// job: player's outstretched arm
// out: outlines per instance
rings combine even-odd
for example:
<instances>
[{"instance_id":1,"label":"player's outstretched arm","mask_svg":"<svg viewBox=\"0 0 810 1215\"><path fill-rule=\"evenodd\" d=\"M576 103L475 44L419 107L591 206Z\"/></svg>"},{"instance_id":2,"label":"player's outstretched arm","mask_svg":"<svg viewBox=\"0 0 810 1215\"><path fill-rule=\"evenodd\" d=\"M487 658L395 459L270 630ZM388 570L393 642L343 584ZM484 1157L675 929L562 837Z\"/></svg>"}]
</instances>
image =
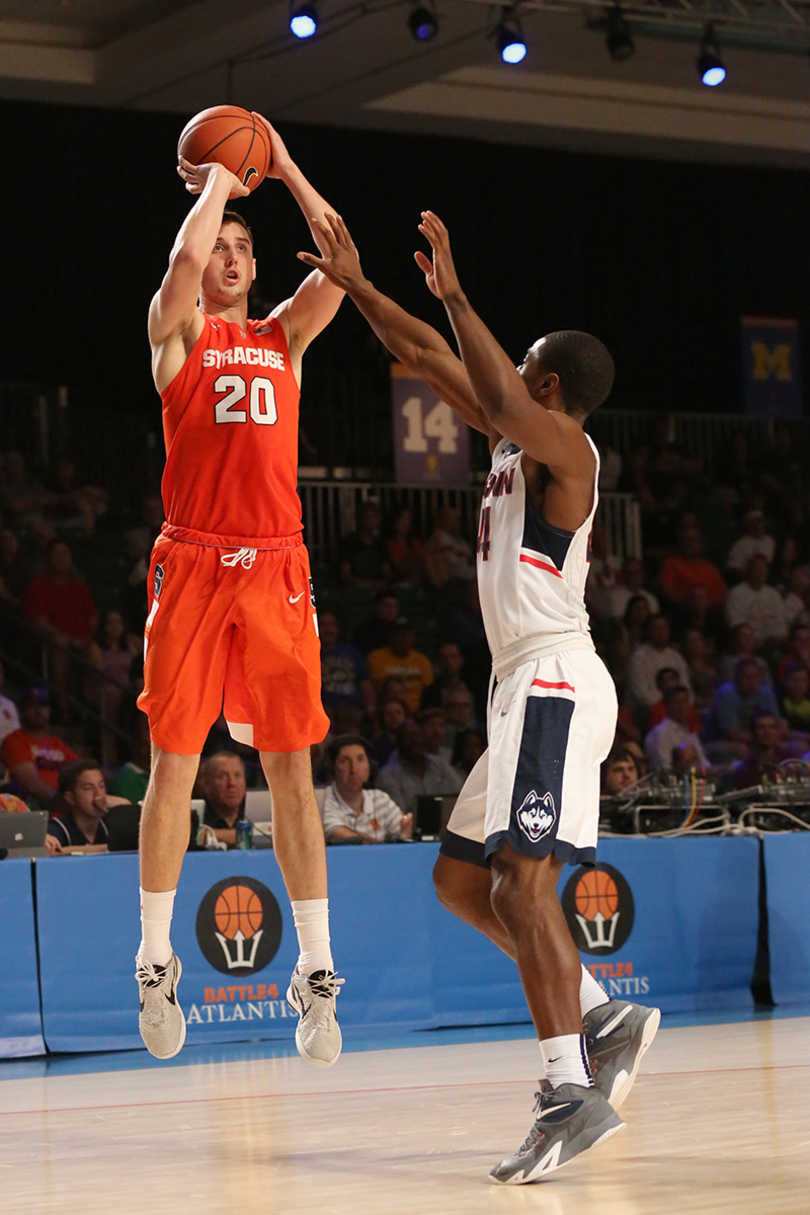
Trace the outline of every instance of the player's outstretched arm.
<instances>
[{"instance_id":1,"label":"player's outstretched arm","mask_svg":"<svg viewBox=\"0 0 810 1215\"><path fill-rule=\"evenodd\" d=\"M220 230L223 213L230 193L244 195L250 192L235 176L220 164L211 163L195 167L181 157L177 170L185 182L187 191L200 196L177 234L170 256L169 267L159 290L152 300L149 316L149 337L154 351L181 333L196 319L198 297L202 275L209 260Z\"/></svg>"},{"instance_id":2,"label":"player's outstretched arm","mask_svg":"<svg viewBox=\"0 0 810 1215\"><path fill-rule=\"evenodd\" d=\"M308 276L292 297L277 307L273 314L282 323L293 360L298 360L311 342L333 319L345 294L318 271ZM323 219L331 207L311 184L293 160L275 128L259 114L253 115L264 124L271 142L272 162L268 175L282 181L291 192L307 221L316 244L320 238L314 221Z\"/></svg>"},{"instance_id":3,"label":"player's outstretched arm","mask_svg":"<svg viewBox=\"0 0 810 1215\"><path fill-rule=\"evenodd\" d=\"M424 381L472 427L489 435L490 427L476 400L463 365L437 331L408 313L388 297L378 291L363 273L356 248L346 225L340 216L329 214L324 221L316 221L321 257L302 252L297 255L305 263L319 270L348 294L380 340L413 377Z\"/></svg>"},{"instance_id":4,"label":"player's outstretched arm","mask_svg":"<svg viewBox=\"0 0 810 1215\"><path fill-rule=\"evenodd\" d=\"M430 243L433 253L432 263L423 253L417 254L417 262L426 274L429 287L444 303L458 342L462 359L477 399L492 428L508 438L529 456L563 475L576 478L593 476L593 456L581 426L565 413L547 410L531 394L511 360L470 304L461 288L452 258L447 229L437 215L424 211L419 229ZM549 376L549 387L556 387L559 379L553 374Z\"/></svg>"}]
</instances>

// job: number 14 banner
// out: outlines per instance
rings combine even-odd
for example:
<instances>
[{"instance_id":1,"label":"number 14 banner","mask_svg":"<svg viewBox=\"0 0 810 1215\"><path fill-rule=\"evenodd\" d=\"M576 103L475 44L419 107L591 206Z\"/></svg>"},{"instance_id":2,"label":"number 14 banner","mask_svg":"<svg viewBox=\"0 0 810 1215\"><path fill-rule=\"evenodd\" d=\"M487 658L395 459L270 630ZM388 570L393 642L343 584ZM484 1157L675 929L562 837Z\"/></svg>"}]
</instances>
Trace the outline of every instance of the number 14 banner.
<instances>
[{"instance_id":1,"label":"number 14 banner","mask_svg":"<svg viewBox=\"0 0 810 1215\"><path fill-rule=\"evenodd\" d=\"M456 416L449 405L439 399L432 389L420 380L409 378L404 368L397 363L391 368L393 425L396 480L402 484L421 485L467 485L469 481L469 435L467 425Z\"/></svg>"}]
</instances>

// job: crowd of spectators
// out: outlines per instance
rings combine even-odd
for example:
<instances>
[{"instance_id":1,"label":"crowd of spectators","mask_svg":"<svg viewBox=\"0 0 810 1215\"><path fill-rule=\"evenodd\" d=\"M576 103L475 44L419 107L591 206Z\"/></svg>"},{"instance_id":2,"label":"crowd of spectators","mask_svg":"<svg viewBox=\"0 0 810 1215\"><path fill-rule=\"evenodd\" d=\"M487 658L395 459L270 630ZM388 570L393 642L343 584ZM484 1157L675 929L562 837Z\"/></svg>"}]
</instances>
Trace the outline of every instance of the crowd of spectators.
<instances>
[{"instance_id":1,"label":"crowd of spectators","mask_svg":"<svg viewBox=\"0 0 810 1215\"><path fill-rule=\"evenodd\" d=\"M604 485L635 494L640 506L645 551L618 558L599 516L593 530L586 598L595 642L615 681L621 705L615 743L603 773L603 791L613 795L649 771L678 775L696 768L736 788L778 778L784 761L810 755L810 489L787 429L778 430L771 449L757 452L741 430L711 468L673 442L671 420L656 417L647 440L622 451L604 447ZM458 507L443 505L420 535L405 501L386 516L377 500L360 502L354 529L346 534L316 581L324 705L330 720L329 735L313 752L313 770L328 840L362 842L411 838L417 798L453 796L486 747L486 700L490 666L477 592L473 535L466 535ZM149 773L149 725L134 704L142 685L142 644L149 552L163 519L159 495L146 495L138 518L129 520L120 552L123 568L114 602L81 574L81 558L108 525L109 495L83 483L74 461L63 456L49 475L35 476L19 453L8 453L0 464L0 608L22 623L23 666L35 672L44 654L47 678L5 695L0 667L0 753L5 779L0 796L55 809L59 818L73 814L75 839L96 840L92 819L104 796L135 805L143 800ZM209 735L196 790L207 806L201 826L210 846L232 846L247 790L265 785L256 753L231 741L221 719ZM85 770L79 785L59 790L60 774L93 751L105 760ZM94 707L95 734L76 738L81 705Z\"/></svg>"}]
</instances>

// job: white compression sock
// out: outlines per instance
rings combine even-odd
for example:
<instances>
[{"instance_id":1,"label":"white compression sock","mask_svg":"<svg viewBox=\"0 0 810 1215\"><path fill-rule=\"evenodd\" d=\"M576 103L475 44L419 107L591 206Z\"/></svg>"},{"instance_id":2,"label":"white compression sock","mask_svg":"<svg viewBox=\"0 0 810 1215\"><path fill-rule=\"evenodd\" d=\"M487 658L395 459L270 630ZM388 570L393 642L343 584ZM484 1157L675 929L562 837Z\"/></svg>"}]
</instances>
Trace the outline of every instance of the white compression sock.
<instances>
[{"instance_id":1,"label":"white compression sock","mask_svg":"<svg viewBox=\"0 0 810 1215\"><path fill-rule=\"evenodd\" d=\"M596 1008L608 1003L610 998L604 990L583 965L580 990L580 1009L583 1017Z\"/></svg>"},{"instance_id":2,"label":"white compression sock","mask_svg":"<svg viewBox=\"0 0 810 1215\"><path fill-rule=\"evenodd\" d=\"M171 958L170 927L176 890L165 892L149 892L140 888L142 937L137 956L155 965L165 966Z\"/></svg>"},{"instance_id":3,"label":"white compression sock","mask_svg":"<svg viewBox=\"0 0 810 1215\"><path fill-rule=\"evenodd\" d=\"M568 1034L540 1041L540 1046L545 1065L545 1077L554 1089L566 1082L589 1088L594 1087L587 1058L584 1036L577 1034Z\"/></svg>"},{"instance_id":4,"label":"white compression sock","mask_svg":"<svg viewBox=\"0 0 810 1215\"><path fill-rule=\"evenodd\" d=\"M293 901L291 903L299 944L300 954L297 966L299 973L309 975L319 970L334 970L330 947L328 899L316 899Z\"/></svg>"}]
</instances>

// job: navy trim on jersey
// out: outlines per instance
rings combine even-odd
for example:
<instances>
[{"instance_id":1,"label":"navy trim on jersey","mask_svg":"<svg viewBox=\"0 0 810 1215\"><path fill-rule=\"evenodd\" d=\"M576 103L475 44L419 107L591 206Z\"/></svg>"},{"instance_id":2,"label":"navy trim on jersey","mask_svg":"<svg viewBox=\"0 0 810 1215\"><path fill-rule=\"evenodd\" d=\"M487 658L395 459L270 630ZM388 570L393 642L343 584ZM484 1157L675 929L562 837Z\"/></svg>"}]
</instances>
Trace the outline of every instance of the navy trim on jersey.
<instances>
[{"instance_id":1,"label":"navy trim on jersey","mask_svg":"<svg viewBox=\"0 0 810 1215\"><path fill-rule=\"evenodd\" d=\"M547 555L553 562L557 569L561 571L571 544L576 532L559 529L547 523L537 511L532 502L528 487L525 489L525 515L522 547Z\"/></svg>"},{"instance_id":2,"label":"navy trim on jersey","mask_svg":"<svg viewBox=\"0 0 810 1215\"><path fill-rule=\"evenodd\" d=\"M473 864L486 869L491 868L491 861L486 857L484 844L467 838L447 830L440 846L440 853L457 860Z\"/></svg>"}]
</instances>

